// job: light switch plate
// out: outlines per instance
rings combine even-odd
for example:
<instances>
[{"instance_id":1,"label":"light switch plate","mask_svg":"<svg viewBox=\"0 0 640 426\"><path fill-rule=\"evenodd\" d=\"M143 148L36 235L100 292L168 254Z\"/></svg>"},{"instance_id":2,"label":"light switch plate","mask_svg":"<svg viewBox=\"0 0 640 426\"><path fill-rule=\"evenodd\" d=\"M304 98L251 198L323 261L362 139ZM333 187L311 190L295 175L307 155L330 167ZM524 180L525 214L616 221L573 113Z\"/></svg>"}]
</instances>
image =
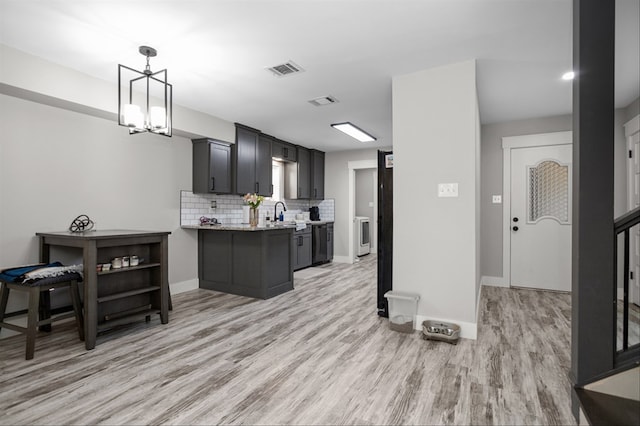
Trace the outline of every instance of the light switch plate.
<instances>
[{"instance_id":1,"label":"light switch plate","mask_svg":"<svg viewBox=\"0 0 640 426\"><path fill-rule=\"evenodd\" d=\"M501 204L502 202L502 200L501 195L492 195L492 203L497 204Z\"/></svg>"},{"instance_id":2,"label":"light switch plate","mask_svg":"<svg viewBox=\"0 0 640 426\"><path fill-rule=\"evenodd\" d=\"M442 184L438 184L438 197L458 197L458 183L440 183Z\"/></svg>"}]
</instances>

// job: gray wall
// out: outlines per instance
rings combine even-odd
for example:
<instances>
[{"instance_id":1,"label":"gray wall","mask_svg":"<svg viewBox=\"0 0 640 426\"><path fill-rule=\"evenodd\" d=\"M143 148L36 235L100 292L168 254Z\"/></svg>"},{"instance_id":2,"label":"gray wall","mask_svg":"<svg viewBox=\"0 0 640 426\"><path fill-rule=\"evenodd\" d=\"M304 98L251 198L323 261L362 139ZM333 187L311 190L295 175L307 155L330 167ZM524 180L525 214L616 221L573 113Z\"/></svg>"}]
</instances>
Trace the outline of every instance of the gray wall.
<instances>
[{"instance_id":1,"label":"gray wall","mask_svg":"<svg viewBox=\"0 0 640 426\"><path fill-rule=\"evenodd\" d=\"M149 134L129 135L126 128L118 126L115 122L0 94L0 127L3 133L0 151L0 268L36 262L38 258L38 245L35 233L42 231L64 231L78 214L86 214L95 221L98 229L134 229L170 231L169 242L169 281L171 285L197 279L197 244L196 231L179 229L180 190L191 188L191 143L189 139L174 136L170 138ZM12 296L9 310L15 309L17 299Z\"/></svg>"},{"instance_id":2,"label":"gray wall","mask_svg":"<svg viewBox=\"0 0 640 426\"><path fill-rule=\"evenodd\" d=\"M366 160L377 161L377 149L366 149L364 150L355 150L328 152L325 155L325 198L334 198L335 202L334 243L334 254L337 260L348 261L348 243L349 211L349 190L348 186L349 178L348 162L353 161L361 161Z\"/></svg>"},{"instance_id":3,"label":"gray wall","mask_svg":"<svg viewBox=\"0 0 640 426\"><path fill-rule=\"evenodd\" d=\"M502 261L503 222L502 213L502 204L492 204L492 195L501 195L503 186L503 162L502 137L565 131L570 131L572 127L571 115L557 116L486 125L482 125L481 156L481 275L491 277L502 277L503 266ZM626 179L626 143L622 125L639 113L640 103L638 99L626 107L615 111L615 131L614 135L615 165L614 186L615 184L614 213L616 217L622 214L627 210L626 203L627 184Z\"/></svg>"},{"instance_id":4,"label":"gray wall","mask_svg":"<svg viewBox=\"0 0 640 426\"><path fill-rule=\"evenodd\" d=\"M480 252L481 276L502 277L503 273L503 261L502 204L492 204L492 195L502 195L503 187L503 160L502 137L572 130L571 114L563 116L551 117L485 125L481 126L481 201L481 248Z\"/></svg>"}]
</instances>

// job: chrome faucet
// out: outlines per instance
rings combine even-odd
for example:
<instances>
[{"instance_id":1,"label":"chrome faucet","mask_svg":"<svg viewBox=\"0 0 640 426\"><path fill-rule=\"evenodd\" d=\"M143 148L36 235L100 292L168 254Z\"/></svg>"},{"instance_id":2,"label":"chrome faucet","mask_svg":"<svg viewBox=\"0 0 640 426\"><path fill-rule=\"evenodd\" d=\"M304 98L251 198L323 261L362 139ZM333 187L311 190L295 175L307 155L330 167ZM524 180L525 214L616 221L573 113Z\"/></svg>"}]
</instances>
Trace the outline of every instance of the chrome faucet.
<instances>
[{"instance_id":1,"label":"chrome faucet","mask_svg":"<svg viewBox=\"0 0 640 426\"><path fill-rule=\"evenodd\" d=\"M287 209L284 203L285 202L279 201L275 203L274 208L274 221L277 221L278 219L277 212L277 208L278 204L282 204L284 211L287 211Z\"/></svg>"}]
</instances>

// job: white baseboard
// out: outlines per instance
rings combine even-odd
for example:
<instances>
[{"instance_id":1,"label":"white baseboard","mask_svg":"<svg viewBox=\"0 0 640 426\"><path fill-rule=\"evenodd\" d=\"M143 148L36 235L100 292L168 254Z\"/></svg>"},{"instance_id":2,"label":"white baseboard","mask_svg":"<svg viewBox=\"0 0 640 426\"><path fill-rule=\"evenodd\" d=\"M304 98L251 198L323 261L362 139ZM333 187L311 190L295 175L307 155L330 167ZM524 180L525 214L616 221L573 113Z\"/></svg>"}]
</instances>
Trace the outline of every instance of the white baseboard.
<instances>
[{"instance_id":1,"label":"white baseboard","mask_svg":"<svg viewBox=\"0 0 640 426\"><path fill-rule=\"evenodd\" d=\"M475 340L477 339L477 323L463 322L458 321L449 319L428 317L420 315L416 315L416 329L422 331L422 322L426 320L438 321L448 323L453 323L460 326L460 337L463 338Z\"/></svg>"},{"instance_id":2,"label":"white baseboard","mask_svg":"<svg viewBox=\"0 0 640 426\"><path fill-rule=\"evenodd\" d=\"M506 281L503 277L483 276L481 278L481 286L484 285L488 286L501 287L509 288L510 287Z\"/></svg>"},{"instance_id":3,"label":"white baseboard","mask_svg":"<svg viewBox=\"0 0 640 426\"><path fill-rule=\"evenodd\" d=\"M199 288L199 280L197 278L189 280L170 284L170 294L177 294L197 289Z\"/></svg>"},{"instance_id":4,"label":"white baseboard","mask_svg":"<svg viewBox=\"0 0 640 426\"><path fill-rule=\"evenodd\" d=\"M353 259L349 258L349 256L334 256L333 258L333 262L340 263L353 264Z\"/></svg>"}]
</instances>

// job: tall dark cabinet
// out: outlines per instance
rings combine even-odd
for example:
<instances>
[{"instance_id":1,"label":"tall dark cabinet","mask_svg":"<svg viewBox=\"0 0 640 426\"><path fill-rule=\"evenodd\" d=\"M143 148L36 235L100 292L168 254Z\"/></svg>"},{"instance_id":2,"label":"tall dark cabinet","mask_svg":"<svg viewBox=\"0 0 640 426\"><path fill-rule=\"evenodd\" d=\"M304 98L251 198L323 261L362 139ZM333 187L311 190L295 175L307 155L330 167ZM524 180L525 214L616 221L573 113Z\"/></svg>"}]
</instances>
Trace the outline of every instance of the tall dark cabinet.
<instances>
[{"instance_id":1,"label":"tall dark cabinet","mask_svg":"<svg viewBox=\"0 0 640 426\"><path fill-rule=\"evenodd\" d=\"M272 172L272 162L271 145L272 139L269 137L263 134L259 135L256 147L256 193L269 197L273 195Z\"/></svg>"},{"instance_id":2,"label":"tall dark cabinet","mask_svg":"<svg viewBox=\"0 0 640 426\"><path fill-rule=\"evenodd\" d=\"M232 148L232 162L234 185L234 192L238 194L255 193L265 196L272 196L272 188L271 140L268 136L261 134L259 130L253 129L236 123L236 143Z\"/></svg>"},{"instance_id":3,"label":"tall dark cabinet","mask_svg":"<svg viewBox=\"0 0 640 426\"><path fill-rule=\"evenodd\" d=\"M209 193L226 194L231 193L231 148L230 144L212 139L205 138L192 140L193 145L192 148L193 163L192 176L192 191L195 193Z\"/></svg>"},{"instance_id":4,"label":"tall dark cabinet","mask_svg":"<svg viewBox=\"0 0 640 426\"><path fill-rule=\"evenodd\" d=\"M320 200L324 199L324 184L325 168L324 170L325 162L325 154L324 152L312 149L310 151L311 179L310 198L313 199Z\"/></svg>"},{"instance_id":5,"label":"tall dark cabinet","mask_svg":"<svg viewBox=\"0 0 640 426\"><path fill-rule=\"evenodd\" d=\"M285 199L311 199L311 157L310 150L301 146L296 146L296 152L297 162L286 162L285 171L286 175L285 184Z\"/></svg>"},{"instance_id":6,"label":"tall dark cabinet","mask_svg":"<svg viewBox=\"0 0 640 426\"><path fill-rule=\"evenodd\" d=\"M392 290L393 244L393 152L389 151L378 151L378 242L377 247L378 275L377 303L378 315L384 317L388 317L388 305L384 295L387 291Z\"/></svg>"}]
</instances>

